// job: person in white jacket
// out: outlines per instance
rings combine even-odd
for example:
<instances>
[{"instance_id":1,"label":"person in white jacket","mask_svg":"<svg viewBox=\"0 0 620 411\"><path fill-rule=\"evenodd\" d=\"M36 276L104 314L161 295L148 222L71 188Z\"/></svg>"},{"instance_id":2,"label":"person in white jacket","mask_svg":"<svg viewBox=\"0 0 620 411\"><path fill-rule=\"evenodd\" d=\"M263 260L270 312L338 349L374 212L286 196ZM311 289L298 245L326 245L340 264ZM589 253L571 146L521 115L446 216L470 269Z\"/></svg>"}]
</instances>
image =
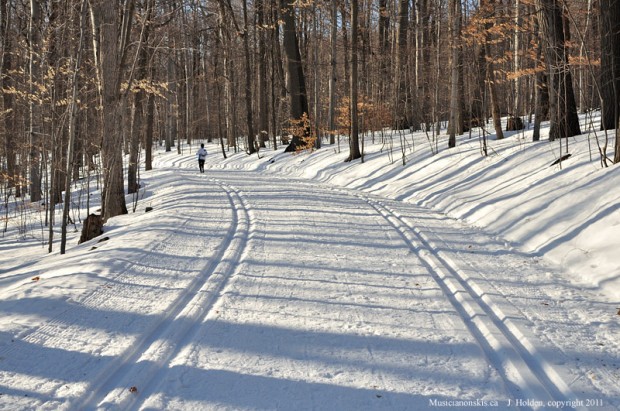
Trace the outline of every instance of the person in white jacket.
<instances>
[{"instance_id":1,"label":"person in white jacket","mask_svg":"<svg viewBox=\"0 0 620 411\"><path fill-rule=\"evenodd\" d=\"M205 159L207 155L207 151L204 147L204 144L201 144L201 146L197 153L199 168L201 173L204 173L204 167Z\"/></svg>"}]
</instances>

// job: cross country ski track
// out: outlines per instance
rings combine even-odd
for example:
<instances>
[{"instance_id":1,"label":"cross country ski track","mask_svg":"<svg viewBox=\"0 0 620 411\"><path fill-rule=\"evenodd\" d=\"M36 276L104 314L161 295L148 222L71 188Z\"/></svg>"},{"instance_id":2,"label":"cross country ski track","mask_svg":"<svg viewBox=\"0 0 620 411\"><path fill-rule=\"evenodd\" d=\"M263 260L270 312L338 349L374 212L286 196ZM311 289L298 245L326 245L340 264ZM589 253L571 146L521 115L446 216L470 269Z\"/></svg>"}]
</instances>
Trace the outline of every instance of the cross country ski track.
<instances>
[{"instance_id":1,"label":"cross country ski track","mask_svg":"<svg viewBox=\"0 0 620 411\"><path fill-rule=\"evenodd\" d=\"M251 219L249 206L238 190L225 183L211 180L213 184L219 187L226 193L232 213L229 227L221 242L219 249L192 283L179 297L157 324L135 344L120 356L95 379L95 383L86 390L86 395L73 403L69 409L133 409L138 406L137 401L144 398L141 390L154 381L158 382L158 375L200 325L215 304L243 258L251 233Z\"/></svg>"},{"instance_id":2,"label":"cross country ski track","mask_svg":"<svg viewBox=\"0 0 620 411\"><path fill-rule=\"evenodd\" d=\"M568 403L579 399L552 366L541 356L536 347L514 323L480 286L468 276L466 272L442 253L439 248L421 231L380 200L360 195L401 235L404 240L425 264L429 272L457 311L484 352L491 366L497 369L512 397L516 399L530 399L547 404L553 401Z\"/></svg>"}]
</instances>

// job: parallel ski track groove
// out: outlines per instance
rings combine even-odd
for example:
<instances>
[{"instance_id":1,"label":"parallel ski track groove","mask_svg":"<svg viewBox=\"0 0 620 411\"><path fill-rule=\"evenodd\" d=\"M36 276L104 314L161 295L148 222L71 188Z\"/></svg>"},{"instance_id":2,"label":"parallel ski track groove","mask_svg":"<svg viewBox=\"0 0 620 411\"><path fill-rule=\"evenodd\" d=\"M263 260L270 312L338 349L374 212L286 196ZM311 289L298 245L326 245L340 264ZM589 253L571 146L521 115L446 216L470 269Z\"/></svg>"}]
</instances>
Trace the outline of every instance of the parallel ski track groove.
<instances>
[{"instance_id":1,"label":"parallel ski track groove","mask_svg":"<svg viewBox=\"0 0 620 411\"><path fill-rule=\"evenodd\" d=\"M247 245L250 235L250 216L248 203L236 189L225 183L210 179L226 192L233 214L231 223L218 251L204 268L199 276L150 332L143 336L137 344L120 356L95 379L96 383L87 389L87 394L72 403L69 409L127 409L136 407L136 401L144 401L142 388L148 386L162 366L170 362L182 347L187 336L199 326L219 299L230 278L234 273L240 259L246 251ZM155 361L139 361L148 351L156 351ZM129 388L136 386L139 392L130 392ZM113 398L113 402L105 401L111 394Z\"/></svg>"},{"instance_id":2,"label":"parallel ski track groove","mask_svg":"<svg viewBox=\"0 0 620 411\"><path fill-rule=\"evenodd\" d=\"M578 398L555 371L551 365L547 363L527 339L520 340L523 336L519 330L501 311L484 292L477 291L478 286L448 258L435 248L430 240L403 217L380 201L360 194L354 195L364 200L381 215L399 234L424 263L435 280L453 305L484 352L492 366L496 367L505 384L515 399L530 399L543 401L543 409L547 407L548 401L574 401Z\"/></svg>"}]
</instances>

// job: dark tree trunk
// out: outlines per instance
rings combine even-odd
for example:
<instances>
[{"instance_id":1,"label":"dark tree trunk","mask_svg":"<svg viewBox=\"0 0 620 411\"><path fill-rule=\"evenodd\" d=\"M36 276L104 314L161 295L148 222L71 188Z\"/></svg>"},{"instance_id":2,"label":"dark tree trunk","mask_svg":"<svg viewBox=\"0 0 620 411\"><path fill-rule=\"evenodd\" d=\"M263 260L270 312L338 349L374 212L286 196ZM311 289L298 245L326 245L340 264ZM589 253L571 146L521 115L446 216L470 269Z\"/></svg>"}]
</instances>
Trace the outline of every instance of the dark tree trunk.
<instances>
[{"instance_id":1,"label":"dark tree trunk","mask_svg":"<svg viewBox=\"0 0 620 411\"><path fill-rule=\"evenodd\" d=\"M269 138L269 112L268 85L267 78L268 57L266 43L266 30L264 29L266 22L266 0L259 0L256 4L257 22L259 27L258 36L258 91L258 131L260 147L265 147L265 143Z\"/></svg>"},{"instance_id":2,"label":"dark tree trunk","mask_svg":"<svg viewBox=\"0 0 620 411\"><path fill-rule=\"evenodd\" d=\"M381 93L385 93L385 86L384 84L389 77L389 64L390 40L389 36L390 34L390 23L389 12L387 9L387 0L379 0L379 44L380 72L380 76L379 80L381 84L379 89Z\"/></svg>"},{"instance_id":3,"label":"dark tree trunk","mask_svg":"<svg viewBox=\"0 0 620 411\"><path fill-rule=\"evenodd\" d=\"M145 142L145 171L152 170L152 150L154 130L154 111L155 105L153 93L149 93L147 98L146 119Z\"/></svg>"},{"instance_id":4,"label":"dark tree trunk","mask_svg":"<svg viewBox=\"0 0 620 411\"><path fill-rule=\"evenodd\" d=\"M462 85L461 48L460 36L461 34L461 0L449 0L449 23L451 54L450 64L451 76L450 110L449 131L448 129L449 136L448 147L452 148L456 146L456 136L463 133Z\"/></svg>"},{"instance_id":5,"label":"dark tree trunk","mask_svg":"<svg viewBox=\"0 0 620 411\"><path fill-rule=\"evenodd\" d=\"M351 161L362 157L360 150L359 137L357 104L358 102L358 66L357 59L358 39L357 35L358 31L358 4L357 0L351 0L351 65L350 88L351 92L350 97L351 128L350 143L350 149L349 156L346 161Z\"/></svg>"},{"instance_id":6,"label":"dark tree trunk","mask_svg":"<svg viewBox=\"0 0 620 411\"><path fill-rule=\"evenodd\" d=\"M601 57L601 82L602 106L602 118L601 125L602 129L610 129L619 128L620 112L620 0L600 0L600 7L601 14L600 19ZM620 137L617 132L616 141L614 163L620 163Z\"/></svg>"},{"instance_id":7,"label":"dark tree trunk","mask_svg":"<svg viewBox=\"0 0 620 411\"><path fill-rule=\"evenodd\" d=\"M282 13L283 29L283 44L287 60L288 88L290 103L290 121L294 123L299 123L303 121L304 115L308 116L308 106L305 80L296 30L294 6L287 0L280 0ZM285 151L289 152L294 151L299 147L304 145L304 140L310 136L310 130L309 125L299 124L294 128L303 132L296 132L293 136L292 140Z\"/></svg>"},{"instance_id":8,"label":"dark tree trunk","mask_svg":"<svg viewBox=\"0 0 620 411\"><path fill-rule=\"evenodd\" d=\"M336 89L337 79L337 4L334 0L330 6L331 16L330 41L330 69L329 92L329 113L328 117L329 139L330 144L335 144L336 124L336 111L337 91Z\"/></svg>"},{"instance_id":9,"label":"dark tree trunk","mask_svg":"<svg viewBox=\"0 0 620 411\"><path fill-rule=\"evenodd\" d=\"M538 0L539 8L539 21L545 49L545 59L547 64L549 75L550 119L551 125L549 135L550 140L569 137L581 134L576 103L568 61L568 52L566 47L565 34L568 30L568 26L564 23L563 6L556 0Z\"/></svg>"},{"instance_id":10,"label":"dark tree trunk","mask_svg":"<svg viewBox=\"0 0 620 411\"><path fill-rule=\"evenodd\" d=\"M247 8L247 0L243 0L243 6L244 26L243 35L243 39L245 59L246 76L245 77L245 91L246 111L247 129L248 133L247 140L247 149L249 154L256 152L255 142L254 119L252 105L253 96L252 87L252 80L253 70L251 64L251 59L249 41L249 28Z\"/></svg>"},{"instance_id":11,"label":"dark tree trunk","mask_svg":"<svg viewBox=\"0 0 620 411\"><path fill-rule=\"evenodd\" d=\"M8 112L3 116L5 136L4 141L4 151L6 158L8 179L7 184L9 188L15 187L15 197L21 196L20 185L16 183L19 176L19 172L17 160L17 143L15 140L18 134L15 129L14 99L11 93L2 93L2 109ZM6 0L0 0L0 39L2 50L0 73L0 89L13 87L13 77L6 74L12 69L12 45L10 36L8 34L9 20Z\"/></svg>"},{"instance_id":12,"label":"dark tree trunk","mask_svg":"<svg viewBox=\"0 0 620 411\"><path fill-rule=\"evenodd\" d=\"M397 88L396 93L397 98L396 103L396 121L395 128L400 130L407 129L411 126L410 111L411 99L409 83L408 56L408 37L409 15L409 0L400 0L398 14L397 52L396 73Z\"/></svg>"},{"instance_id":13,"label":"dark tree trunk","mask_svg":"<svg viewBox=\"0 0 620 411\"><path fill-rule=\"evenodd\" d=\"M350 66L348 57L350 53L350 47L349 36L347 26L347 14L346 1L340 1L334 0L341 6L340 10L342 25L341 23L342 40L342 44L341 55L346 57L342 59L343 61L343 70L344 68L343 77L344 79L348 79L350 75ZM344 81L343 84L344 88L343 91L343 95L350 95L350 81Z\"/></svg>"},{"instance_id":14,"label":"dark tree trunk","mask_svg":"<svg viewBox=\"0 0 620 411\"><path fill-rule=\"evenodd\" d=\"M492 115L494 127L496 134L496 139L500 140L504 138L501 121L501 111L499 105L499 100L497 90L497 86L495 82L495 68L494 64L490 62L486 72L487 76ZM490 8L494 17L495 11L494 0L487 0ZM485 45L487 53L487 57L491 55L491 47L488 41ZM489 31L492 27L492 24L487 23L487 28ZM491 35L491 40L495 40L492 37Z\"/></svg>"},{"instance_id":15,"label":"dark tree trunk","mask_svg":"<svg viewBox=\"0 0 620 411\"><path fill-rule=\"evenodd\" d=\"M41 3L37 0L30 0L31 12L29 27L30 54L29 59L29 77L31 98L29 104L29 131L30 139L29 143L30 175L30 194L32 203L42 200L41 175L41 141L42 129L40 121L41 117L40 113L41 109L37 100L34 96L38 94L37 88L34 83L40 83L40 68L42 63L40 59L41 39L40 33L41 13Z\"/></svg>"}]
</instances>

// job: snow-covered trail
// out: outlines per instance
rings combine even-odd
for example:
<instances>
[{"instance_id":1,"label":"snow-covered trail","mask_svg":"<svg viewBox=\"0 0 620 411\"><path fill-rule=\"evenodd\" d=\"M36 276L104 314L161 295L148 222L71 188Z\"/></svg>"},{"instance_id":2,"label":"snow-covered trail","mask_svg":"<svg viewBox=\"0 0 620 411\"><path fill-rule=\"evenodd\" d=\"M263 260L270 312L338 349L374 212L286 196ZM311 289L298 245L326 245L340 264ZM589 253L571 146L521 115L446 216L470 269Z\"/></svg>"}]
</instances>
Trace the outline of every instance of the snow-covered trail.
<instances>
[{"instance_id":1,"label":"snow-covered trail","mask_svg":"<svg viewBox=\"0 0 620 411\"><path fill-rule=\"evenodd\" d=\"M108 407L160 409L194 408L233 409L430 409L434 401L478 400L504 407L516 404L580 403L580 398L601 398L590 381L580 381L580 373L565 365L568 357L554 341L534 333L536 311L524 314L522 305L494 285L498 271L506 275L508 282L521 283L519 297L526 307L538 304L545 308L546 296L535 288L523 291L522 276L543 277L535 259L506 249L504 245L422 208L294 180L276 179L266 185L264 174L210 171L215 182L238 193L249 221L241 259L215 302L205 309L203 318L170 344L177 351L140 360L134 371L113 380L116 388L97 405ZM128 395L125 387L141 385L140 395Z\"/></svg>"},{"instance_id":2,"label":"snow-covered trail","mask_svg":"<svg viewBox=\"0 0 620 411\"><path fill-rule=\"evenodd\" d=\"M237 188L247 205L250 222L247 251L218 301L176 355L153 380L160 383L145 387L141 395L132 397L135 408L160 409L198 408L225 409L422 409L429 406L429 401L452 398L493 400L506 397L500 378L492 366L485 362L483 353L422 262L383 217L364 200L344 192L317 185L283 180L266 183L263 176L254 173L210 172L217 179ZM104 405L121 403L128 395L124 393Z\"/></svg>"},{"instance_id":3,"label":"snow-covered trail","mask_svg":"<svg viewBox=\"0 0 620 411\"><path fill-rule=\"evenodd\" d=\"M99 273L98 285L45 318L40 327L23 330L17 343L0 347L0 408L33 409L138 409L419 410L459 406L454 401L469 401L467 409L616 409L620 404L617 367L605 367L617 361L618 343L606 328L610 309L562 280L560 276L535 257L522 254L482 232L418 206L318 184L245 171L209 170L202 176L182 162L158 172L152 211L109 233L110 240L90 249L84 245L69 262L88 274L107 266L108 273ZM592 323L599 321L601 332L592 334ZM39 269L53 281L53 269ZM107 256L106 248L123 250ZM58 261L44 262L53 268ZM139 239L140 248L130 246Z\"/></svg>"}]
</instances>

